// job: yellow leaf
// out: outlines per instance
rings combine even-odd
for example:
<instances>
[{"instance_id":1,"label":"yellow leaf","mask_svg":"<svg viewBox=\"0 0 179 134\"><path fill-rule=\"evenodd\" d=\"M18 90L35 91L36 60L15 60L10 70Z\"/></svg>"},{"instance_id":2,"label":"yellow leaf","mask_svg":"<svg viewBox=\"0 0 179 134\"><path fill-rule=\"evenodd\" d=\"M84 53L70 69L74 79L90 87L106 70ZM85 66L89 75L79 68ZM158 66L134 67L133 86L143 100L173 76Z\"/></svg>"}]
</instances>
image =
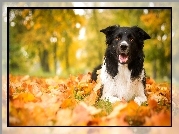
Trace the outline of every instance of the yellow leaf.
<instances>
[{"instance_id":1,"label":"yellow leaf","mask_svg":"<svg viewBox=\"0 0 179 134\"><path fill-rule=\"evenodd\" d=\"M36 100L35 99L34 95L30 93L21 93L17 95L12 98L14 99L23 100L21 101L28 102Z\"/></svg>"},{"instance_id":2,"label":"yellow leaf","mask_svg":"<svg viewBox=\"0 0 179 134\"><path fill-rule=\"evenodd\" d=\"M107 118L113 118L117 116L120 112L120 111L126 107L127 105L127 103L120 103L119 105L114 108L114 109L110 114L110 116L109 114Z\"/></svg>"},{"instance_id":3,"label":"yellow leaf","mask_svg":"<svg viewBox=\"0 0 179 134\"><path fill-rule=\"evenodd\" d=\"M93 106L90 106L88 105L84 102L80 102L80 105L84 107L89 113L90 115L94 115L99 113L100 111L101 113L101 109L98 109Z\"/></svg>"}]
</instances>

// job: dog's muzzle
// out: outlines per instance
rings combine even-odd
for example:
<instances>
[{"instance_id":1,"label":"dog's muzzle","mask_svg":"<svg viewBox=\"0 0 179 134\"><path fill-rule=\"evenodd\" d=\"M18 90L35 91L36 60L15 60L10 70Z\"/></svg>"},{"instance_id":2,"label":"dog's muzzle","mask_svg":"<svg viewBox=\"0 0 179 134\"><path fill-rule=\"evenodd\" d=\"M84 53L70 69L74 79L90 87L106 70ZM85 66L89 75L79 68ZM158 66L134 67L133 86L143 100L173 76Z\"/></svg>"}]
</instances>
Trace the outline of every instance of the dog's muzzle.
<instances>
[{"instance_id":1,"label":"dog's muzzle","mask_svg":"<svg viewBox=\"0 0 179 134\"><path fill-rule=\"evenodd\" d=\"M119 49L119 57L118 58L120 63L122 64L126 64L128 61L128 56L129 58L128 53L129 50L128 49L129 46L127 42L126 41L122 41L120 44Z\"/></svg>"}]
</instances>

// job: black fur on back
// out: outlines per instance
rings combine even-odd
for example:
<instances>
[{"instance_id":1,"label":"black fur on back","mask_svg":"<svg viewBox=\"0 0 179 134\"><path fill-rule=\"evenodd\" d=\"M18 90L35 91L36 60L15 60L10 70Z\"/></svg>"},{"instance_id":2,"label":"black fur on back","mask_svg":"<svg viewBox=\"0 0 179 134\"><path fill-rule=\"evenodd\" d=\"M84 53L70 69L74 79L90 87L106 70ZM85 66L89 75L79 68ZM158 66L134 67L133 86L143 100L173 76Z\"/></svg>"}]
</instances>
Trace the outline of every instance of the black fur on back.
<instances>
[{"instance_id":1,"label":"black fur on back","mask_svg":"<svg viewBox=\"0 0 179 134\"><path fill-rule=\"evenodd\" d=\"M101 70L101 64L96 67L94 69L91 76L91 79L95 81L97 80L97 76L98 76L97 72L100 68Z\"/></svg>"}]
</instances>

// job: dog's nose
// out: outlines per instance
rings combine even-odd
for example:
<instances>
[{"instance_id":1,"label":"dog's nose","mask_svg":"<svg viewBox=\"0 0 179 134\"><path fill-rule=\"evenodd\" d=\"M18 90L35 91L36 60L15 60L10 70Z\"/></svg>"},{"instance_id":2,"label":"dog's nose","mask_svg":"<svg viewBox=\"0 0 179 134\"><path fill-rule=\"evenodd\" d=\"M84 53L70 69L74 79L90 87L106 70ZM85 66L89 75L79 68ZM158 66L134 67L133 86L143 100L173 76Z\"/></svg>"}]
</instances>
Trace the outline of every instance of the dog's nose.
<instances>
[{"instance_id":1,"label":"dog's nose","mask_svg":"<svg viewBox=\"0 0 179 134\"><path fill-rule=\"evenodd\" d=\"M128 46L128 43L125 41L124 41L120 43L120 46L121 50L126 50Z\"/></svg>"},{"instance_id":2,"label":"dog's nose","mask_svg":"<svg viewBox=\"0 0 179 134\"><path fill-rule=\"evenodd\" d=\"M121 49L122 50L126 50L127 49L127 45L120 45Z\"/></svg>"}]
</instances>

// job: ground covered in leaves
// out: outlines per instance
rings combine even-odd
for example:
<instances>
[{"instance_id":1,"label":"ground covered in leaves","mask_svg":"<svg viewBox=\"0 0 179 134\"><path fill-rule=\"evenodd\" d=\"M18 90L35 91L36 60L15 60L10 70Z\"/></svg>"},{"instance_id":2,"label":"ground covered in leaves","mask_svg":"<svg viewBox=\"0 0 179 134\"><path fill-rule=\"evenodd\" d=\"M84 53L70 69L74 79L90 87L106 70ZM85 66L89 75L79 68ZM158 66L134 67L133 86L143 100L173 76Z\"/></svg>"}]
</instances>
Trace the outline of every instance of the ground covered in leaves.
<instances>
[{"instance_id":1,"label":"ground covered in leaves","mask_svg":"<svg viewBox=\"0 0 179 134\"><path fill-rule=\"evenodd\" d=\"M71 76L67 79L62 79L58 77L49 78L45 78L25 76L17 76L9 75L9 97L8 95L9 103L9 125L12 126L171 126L171 88L170 84L164 83L157 83L152 79L147 79L146 86L146 90L148 101L139 106L133 101L127 102L125 100L112 104L108 101L100 100L100 89L101 85L99 82L95 82L90 79L91 73L83 75L75 76Z\"/></svg>"}]
</instances>

